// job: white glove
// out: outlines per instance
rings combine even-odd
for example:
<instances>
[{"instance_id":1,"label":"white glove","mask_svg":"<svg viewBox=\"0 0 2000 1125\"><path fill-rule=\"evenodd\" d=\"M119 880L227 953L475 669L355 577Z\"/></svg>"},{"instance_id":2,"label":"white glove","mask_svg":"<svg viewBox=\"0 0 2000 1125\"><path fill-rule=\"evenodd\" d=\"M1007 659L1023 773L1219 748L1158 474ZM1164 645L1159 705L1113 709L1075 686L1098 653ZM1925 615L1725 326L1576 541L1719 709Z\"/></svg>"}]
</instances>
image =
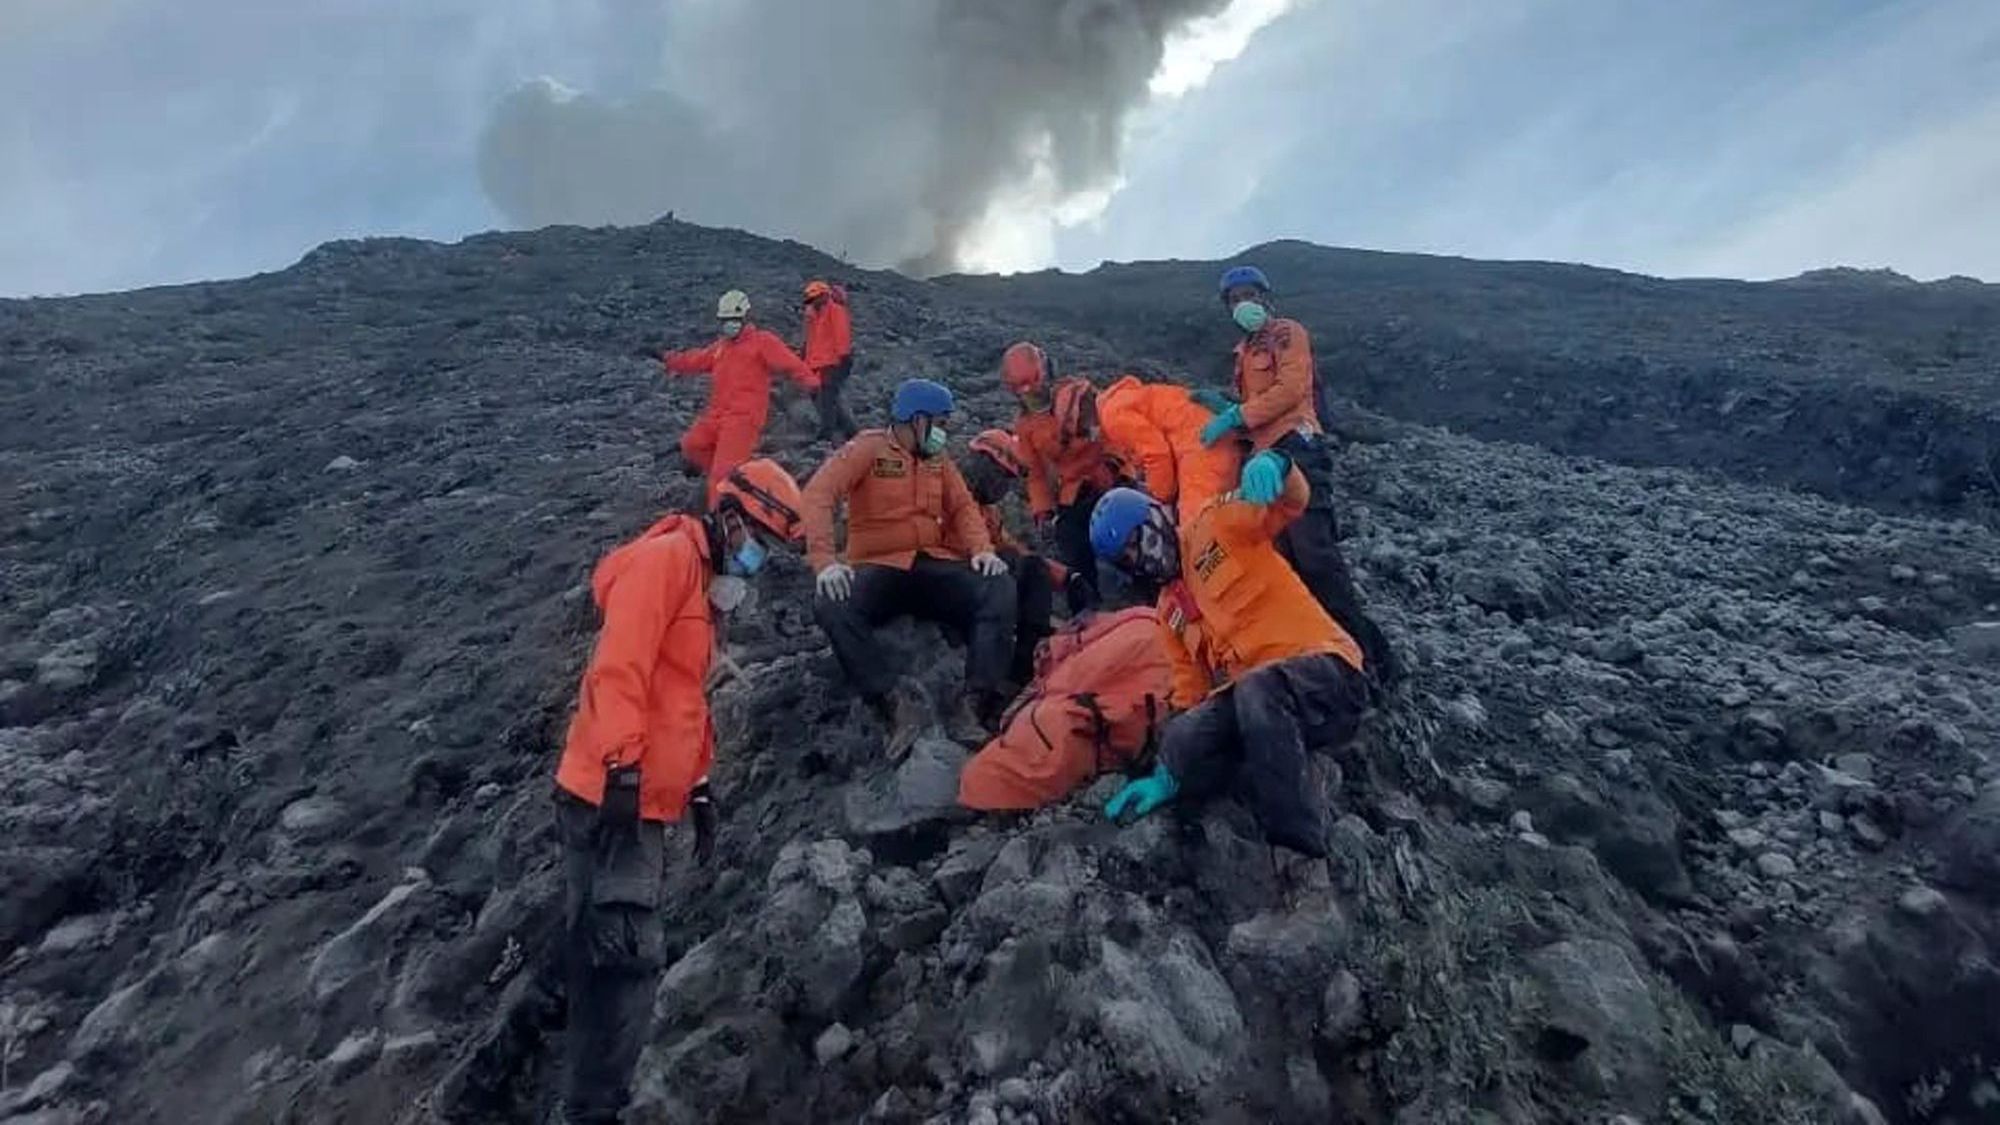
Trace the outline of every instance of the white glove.
<instances>
[{"instance_id":1,"label":"white glove","mask_svg":"<svg viewBox=\"0 0 2000 1125\"><path fill-rule=\"evenodd\" d=\"M979 574L985 577L998 577L1007 573L1007 564L991 550L974 555L970 562L971 567Z\"/></svg>"},{"instance_id":2,"label":"white glove","mask_svg":"<svg viewBox=\"0 0 2000 1125\"><path fill-rule=\"evenodd\" d=\"M854 577L853 569L845 563L834 562L822 569L816 577L816 587L819 595L833 601L845 601L851 593Z\"/></svg>"}]
</instances>

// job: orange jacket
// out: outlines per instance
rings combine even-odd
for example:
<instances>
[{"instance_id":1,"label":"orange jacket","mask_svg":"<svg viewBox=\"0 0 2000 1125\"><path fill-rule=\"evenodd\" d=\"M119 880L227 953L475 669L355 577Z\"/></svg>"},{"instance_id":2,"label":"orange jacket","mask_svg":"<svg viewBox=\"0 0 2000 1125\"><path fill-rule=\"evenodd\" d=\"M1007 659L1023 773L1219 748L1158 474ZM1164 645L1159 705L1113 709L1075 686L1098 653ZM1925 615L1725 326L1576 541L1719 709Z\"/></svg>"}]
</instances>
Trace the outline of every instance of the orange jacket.
<instances>
[{"instance_id":1,"label":"orange jacket","mask_svg":"<svg viewBox=\"0 0 2000 1125\"><path fill-rule=\"evenodd\" d=\"M1057 418L1052 410L1018 415L1012 427L1027 469L1027 495L1030 511L1037 518L1047 515L1058 506L1073 503L1080 489L1087 483L1101 491L1112 486L1113 476L1100 443L1080 440L1063 442Z\"/></svg>"},{"instance_id":2,"label":"orange jacket","mask_svg":"<svg viewBox=\"0 0 2000 1125\"><path fill-rule=\"evenodd\" d=\"M870 429L859 434L831 456L815 473L803 492L808 561L815 573L836 560L835 512L843 498L848 508L846 560L850 565L875 564L907 569L919 552L945 558L963 558L993 549L981 515L956 467L949 458L919 458L899 445L886 429Z\"/></svg>"},{"instance_id":3,"label":"orange jacket","mask_svg":"<svg viewBox=\"0 0 2000 1125\"><path fill-rule=\"evenodd\" d=\"M557 775L558 786L593 805L601 802L608 766L639 764L642 815L646 819L672 821L682 816L690 790L712 765L714 736L704 687L716 638L706 591L712 572L707 534L698 518L674 514L658 521L638 538L609 553L593 572L592 589L604 622L582 682L578 707L570 724Z\"/></svg>"},{"instance_id":4,"label":"orange jacket","mask_svg":"<svg viewBox=\"0 0 2000 1125\"><path fill-rule=\"evenodd\" d=\"M1160 502L1175 506L1181 519L1189 520L1217 497L1236 488L1241 467L1240 443L1224 442L1204 449L1199 434L1213 414L1191 398L1187 388L1174 384L1147 384L1127 375L1097 393L1096 406L1106 449L1129 469L1137 472L1145 490Z\"/></svg>"},{"instance_id":5,"label":"orange jacket","mask_svg":"<svg viewBox=\"0 0 2000 1125\"><path fill-rule=\"evenodd\" d=\"M1297 321L1275 317L1256 333L1235 346L1235 382L1244 421L1254 449L1265 450L1286 433L1301 429L1315 433L1321 430L1315 407L1315 373L1309 334Z\"/></svg>"},{"instance_id":6,"label":"orange jacket","mask_svg":"<svg viewBox=\"0 0 2000 1125\"><path fill-rule=\"evenodd\" d=\"M760 428L767 417L772 373L783 372L806 391L816 390L820 379L777 335L747 323L736 338L721 337L705 347L667 353L661 359L668 374L710 374L711 381L710 397L704 413L753 417Z\"/></svg>"},{"instance_id":7,"label":"orange jacket","mask_svg":"<svg viewBox=\"0 0 2000 1125\"><path fill-rule=\"evenodd\" d=\"M1309 493L1303 474L1294 468L1277 503L1263 508L1225 495L1181 526L1182 577L1163 590L1157 606L1174 671L1171 702L1178 710L1192 707L1213 691L1266 664L1308 654L1334 654L1359 671L1364 663L1358 644L1328 616L1272 542L1275 536L1304 510Z\"/></svg>"},{"instance_id":8,"label":"orange jacket","mask_svg":"<svg viewBox=\"0 0 2000 1125\"><path fill-rule=\"evenodd\" d=\"M835 366L851 355L852 345L850 313L845 303L829 297L806 305L804 312L805 331L803 357L806 364L816 370Z\"/></svg>"}]
</instances>

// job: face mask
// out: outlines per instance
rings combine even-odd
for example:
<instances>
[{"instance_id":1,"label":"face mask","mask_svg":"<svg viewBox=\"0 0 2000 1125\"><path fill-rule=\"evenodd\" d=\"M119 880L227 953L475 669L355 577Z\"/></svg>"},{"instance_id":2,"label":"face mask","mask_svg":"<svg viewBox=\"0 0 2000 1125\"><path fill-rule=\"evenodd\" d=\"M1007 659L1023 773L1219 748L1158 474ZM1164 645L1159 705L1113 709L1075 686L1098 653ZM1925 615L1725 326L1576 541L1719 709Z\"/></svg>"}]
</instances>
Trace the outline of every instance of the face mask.
<instances>
[{"instance_id":1,"label":"face mask","mask_svg":"<svg viewBox=\"0 0 2000 1125\"><path fill-rule=\"evenodd\" d=\"M737 549L727 564L729 574L741 577L749 577L759 572L767 560L769 552L758 539L751 535Z\"/></svg>"},{"instance_id":2,"label":"face mask","mask_svg":"<svg viewBox=\"0 0 2000 1125\"><path fill-rule=\"evenodd\" d=\"M709 585L708 594L711 605L721 613L730 613L742 606L749 598L752 591L750 584L745 578L733 575L722 575L712 578Z\"/></svg>"},{"instance_id":3,"label":"face mask","mask_svg":"<svg viewBox=\"0 0 2000 1125\"><path fill-rule=\"evenodd\" d=\"M1236 303L1231 310L1232 319L1245 333L1255 333L1265 325L1269 318L1269 313L1259 302L1249 300Z\"/></svg>"},{"instance_id":4,"label":"face mask","mask_svg":"<svg viewBox=\"0 0 2000 1125\"><path fill-rule=\"evenodd\" d=\"M1156 504L1149 510L1146 522L1135 532L1135 569L1141 575L1156 582L1164 583L1179 576L1180 566L1178 537L1171 515L1163 505Z\"/></svg>"},{"instance_id":5,"label":"face mask","mask_svg":"<svg viewBox=\"0 0 2000 1125\"><path fill-rule=\"evenodd\" d=\"M943 426L933 423L921 439L919 451L923 457L933 458L943 453L947 447L948 433Z\"/></svg>"},{"instance_id":6,"label":"face mask","mask_svg":"<svg viewBox=\"0 0 2000 1125\"><path fill-rule=\"evenodd\" d=\"M741 320L726 320L721 323L721 330L724 337L733 339L738 336L744 326Z\"/></svg>"}]
</instances>

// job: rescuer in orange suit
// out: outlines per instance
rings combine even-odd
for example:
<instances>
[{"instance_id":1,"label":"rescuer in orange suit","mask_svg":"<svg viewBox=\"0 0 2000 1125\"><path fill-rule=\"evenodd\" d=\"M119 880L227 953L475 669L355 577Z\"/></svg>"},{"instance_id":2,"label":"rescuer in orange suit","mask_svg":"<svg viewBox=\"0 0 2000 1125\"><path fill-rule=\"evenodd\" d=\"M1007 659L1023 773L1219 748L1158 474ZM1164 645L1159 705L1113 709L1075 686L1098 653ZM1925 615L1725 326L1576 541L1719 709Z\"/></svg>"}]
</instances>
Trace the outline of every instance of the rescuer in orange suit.
<instances>
[{"instance_id":1,"label":"rescuer in orange suit","mask_svg":"<svg viewBox=\"0 0 2000 1125\"><path fill-rule=\"evenodd\" d=\"M1254 454L1243 470L1262 503L1229 493L1182 522L1165 505L1133 489L1114 489L1099 501L1090 526L1094 550L1104 559L1159 586L1158 613L1162 640L1173 667L1169 704L1175 713L1163 729L1157 766L1151 775L1129 782L1105 807L1113 821L1144 815L1179 796L1201 797L1239 780L1269 842L1313 861L1326 856L1325 813L1306 780L1310 750L1350 739L1366 706L1365 659L1358 644L1325 612L1273 543L1306 508L1310 490L1303 475L1276 452ZM1290 878L1301 866L1295 861L1280 868Z\"/></svg>"},{"instance_id":2,"label":"rescuer in orange suit","mask_svg":"<svg viewBox=\"0 0 2000 1125\"><path fill-rule=\"evenodd\" d=\"M1027 471L1026 490L1030 512L1038 528L1051 538L1058 560L1079 576L1090 606L1100 598L1096 561L1089 548L1088 521L1096 499L1116 482L1100 443L1082 438L1065 438L1059 415L1065 407L1074 407L1078 393L1089 385L1080 379L1053 380L1051 362L1040 346L1024 341L1009 346L1002 355L1001 378L1004 386L1019 399L1021 410L1012 427Z\"/></svg>"},{"instance_id":3,"label":"rescuer in orange suit","mask_svg":"<svg viewBox=\"0 0 2000 1125\"><path fill-rule=\"evenodd\" d=\"M818 390L818 377L778 336L749 322L750 299L740 290L730 290L719 298L717 312L722 332L718 339L702 347L666 353L661 362L670 375L709 374L711 383L709 401L680 440L680 451L692 469L707 476L710 497L729 472L754 454L768 415L772 374L784 373L808 393Z\"/></svg>"},{"instance_id":4,"label":"rescuer in orange suit","mask_svg":"<svg viewBox=\"0 0 2000 1125\"><path fill-rule=\"evenodd\" d=\"M1074 604L1085 601L1080 578L1061 563L1035 554L1008 529L999 505L1026 474L1015 436L1004 430L988 429L973 437L967 454L958 459L960 473L978 507L994 550L1007 565L1016 582L1016 625L1010 680L1015 685L1026 685L1034 676L1036 646L1053 632L1054 594L1060 589Z\"/></svg>"},{"instance_id":5,"label":"rescuer in orange suit","mask_svg":"<svg viewBox=\"0 0 2000 1125\"><path fill-rule=\"evenodd\" d=\"M631 1073L646 1034L665 942L659 900L667 822L692 819L697 861L707 864L715 846L717 815L707 778L715 747L706 691L721 616L736 607L773 550L802 537L802 489L784 469L768 459L754 459L729 470L715 486L706 515L670 514L604 558L593 571L592 590L604 621L586 671L556 776L557 820L565 867L564 953L569 1013L565 1104L569 1122L614 1122L627 1102Z\"/></svg>"},{"instance_id":6,"label":"rescuer in orange suit","mask_svg":"<svg viewBox=\"0 0 2000 1125\"><path fill-rule=\"evenodd\" d=\"M1074 420L1087 438L1100 441L1109 457L1151 497L1174 508L1181 519L1190 519L1217 497L1237 488L1242 459L1237 442L1204 446L1199 435L1214 414L1179 383L1143 383L1137 376L1126 375L1079 401Z\"/></svg>"},{"instance_id":7,"label":"rescuer in orange suit","mask_svg":"<svg viewBox=\"0 0 2000 1125\"><path fill-rule=\"evenodd\" d=\"M1218 284L1220 299L1243 336L1235 350L1235 401L1201 392L1217 413L1201 434L1204 445L1246 442L1252 452L1274 451L1304 474L1311 490L1310 506L1279 536L1278 547L1323 607L1359 642L1368 659L1373 680L1386 687L1401 677L1394 652L1382 630L1367 613L1339 545L1333 456L1324 433L1324 388L1319 384L1308 332L1298 321L1275 315L1270 281L1257 266L1239 265L1226 270Z\"/></svg>"},{"instance_id":8,"label":"rescuer in orange suit","mask_svg":"<svg viewBox=\"0 0 2000 1125\"><path fill-rule=\"evenodd\" d=\"M816 399L820 420L819 437L837 442L846 440L859 429L843 398L843 389L853 366L851 321L847 295L843 287L816 278L806 284L803 291L804 344L802 352L805 363L812 369L819 383Z\"/></svg>"},{"instance_id":9,"label":"rescuer in orange suit","mask_svg":"<svg viewBox=\"0 0 2000 1125\"><path fill-rule=\"evenodd\" d=\"M1004 706L1015 619L1014 585L1005 563L994 552L981 514L954 462L945 454L954 399L949 389L928 379L908 379L894 391L888 428L863 430L819 467L805 488L806 557L816 576L815 614L847 679L886 728L888 754L901 758L928 722L914 686L891 665L875 634L880 626L904 615L938 623L966 639L965 687L946 723L947 735L972 747L983 744ZM838 508L848 509L845 548L836 542Z\"/></svg>"}]
</instances>

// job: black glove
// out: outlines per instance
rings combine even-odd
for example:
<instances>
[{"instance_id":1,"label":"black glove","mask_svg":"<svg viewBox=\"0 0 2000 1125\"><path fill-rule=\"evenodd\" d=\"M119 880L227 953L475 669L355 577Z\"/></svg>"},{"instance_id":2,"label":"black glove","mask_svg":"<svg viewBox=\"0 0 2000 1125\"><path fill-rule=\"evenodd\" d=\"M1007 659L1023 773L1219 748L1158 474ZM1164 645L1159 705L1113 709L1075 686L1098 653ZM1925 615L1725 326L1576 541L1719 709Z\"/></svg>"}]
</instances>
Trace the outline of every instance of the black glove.
<instances>
[{"instance_id":1,"label":"black glove","mask_svg":"<svg viewBox=\"0 0 2000 1125\"><path fill-rule=\"evenodd\" d=\"M708 865L713 856L718 828L718 815L709 783L702 780L690 793L688 810L694 829L694 854L698 863L704 866Z\"/></svg>"},{"instance_id":2,"label":"black glove","mask_svg":"<svg viewBox=\"0 0 2000 1125\"><path fill-rule=\"evenodd\" d=\"M640 819L640 771L637 765L612 767L607 770L603 798L599 807L599 833L601 837L608 837L635 829Z\"/></svg>"}]
</instances>

